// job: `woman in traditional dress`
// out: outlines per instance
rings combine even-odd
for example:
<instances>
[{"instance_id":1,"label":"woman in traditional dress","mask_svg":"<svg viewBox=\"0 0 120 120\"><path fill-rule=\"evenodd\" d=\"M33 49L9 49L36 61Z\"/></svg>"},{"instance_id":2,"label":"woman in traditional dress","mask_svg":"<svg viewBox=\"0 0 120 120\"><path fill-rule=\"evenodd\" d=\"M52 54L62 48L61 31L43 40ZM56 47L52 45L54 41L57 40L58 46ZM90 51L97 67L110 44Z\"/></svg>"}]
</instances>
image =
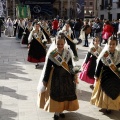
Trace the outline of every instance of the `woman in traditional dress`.
<instances>
[{"instance_id":1,"label":"woman in traditional dress","mask_svg":"<svg viewBox=\"0 0 120 120\"><path fill-rule=\"evenodd\" d=\"M28 45L28 39L29 35L33 28L32 23L32 21L28 21L28 23L26 27L24 32L23 33L23 37L21 43L27 45Z\"/></svg>"},{"instance_id":2,"label":"woman in traditional dress","mask_svg":"<svg viewBox=\"0 0 120 120\"><path fill-rule=\"evenodd\" d=\"M48 25L47 21L42 21L42 23L41 28L43 32L46 37L48 43L51 43L50 33L50 29Z\"/></svg>"},{"instance_id":3,"label":"woman in traditional dress","mask_svg":"<svg viewBox=\"0 0 120 120\"><path fill-rule=\"evenodd\" d=\"M99 45L99 41L100 43L99 38L100 37L95 36L97 37L94 37L90 45L90 48L86 56L82 66L82 72L80 72L80 76L79 74L80 79L88 83L92 84L90 87L93 89L94 86L93 85L95 81L94 77L95 73L96 63L97 63L97 59L102 49Z\"/></svg>"},{"instance_id":4,"label":"woman in traditional dress","mask_svg":"<svg viewBox=\"0 0 120 120\"><path fill-rule=\"evenodd\" d=\"M70 26L69 22L65 22L67 23L63 26L62 30L58 31L61 32L65 33L65 36L67 43L70 47L73 52L74 56L74 60L78 60L78 56L77 52L76 45L73 41L73 32Z\"/></svg>"},{"instance_id":5,"label":"woman in traditional dress","mask_svg":"<svg viewBox=\"0 0 120 120\"><path fill-rule=\"evenodd\" d=\"M111 110L120 110L120 69L117 68L120 68L120 50L119 52L116 48L117 44L117 38L112 36L108 39L108 43L105 47L100 54L98 58L98 63L95 75L95 79L96 81L95 87L92 94L91 101L90 100L91 104L92 104L98 107L102 108L100 111L108 113L111 113Z\"/></svg>"},{"instance_id":6,"label":"woman in traditional dress","mask_svg":"<svg viewBox=\"0 0 120 120\"><path fill-rule=\"evenodd\" d=\"M77 80L77 76L72 75L69 70L69 66L73 66L74 63L73 62L71 54L69 50L64 47L65 43L65 40L64 35L60 34L62 35L58 35L56 39L57 40L56 44L51 46L51 47L53 50L47 54L46 58L47 58L42 72L38 86L39 98L38 103L39 107L49 112L55 112L54 116L54 120L58 120L60 116L61 117L64 118L65 116L62 112L65 110L70 111L74 111L78 109L79 107L79 106L76 94L75 85L75 80ZM46 91L44 90L46 87ZM43 88L41 87L42 85L43 87Z\"/></svg>"},{"instance_id":7,"label":"woman in traditional dress","mask_svg":"<svg viewBox=\"0 0 120 120\"><path fill-rule=\"evenodd\" d=\"M43 33L40 29L40 24L36 24L35 27L35 29L31 31L31 32L29 36L28 40L29 46L28 44L29 49L28 56L28 61L30 62L37 63L37 64L36 67L37 69L39 66L38 62L39 63L40 62L45 62L46 50L46 46L44 44L44 40L46 39L43 34Z\"/></svg>"},{"instance_id":8,"label":"woman in traditional dress","mask_svg":"<svg viewBox=\"0 0 120 120\"><path fill-rule=\"evenodd\" d=\"M19 41L20 39L21 41L21 37L22 38L25 27L25 23L23 19L20 19L18 25L18 36L17 36Z\"/></svg>"},{"instance_id":9,"label":"woman in traditional dress","mask_svg":"<svg viewBox=\"0 0 120 120\"><path fill-rule=\"evenodd\" d=\"M11 19L12 18L8 18L7 23L8 36L8 37L12 37L13 35L13 23Z\"/></svg>"},{"instance_id":10,"label":"woman in traditional dress","mask_svg":"<svg viewBox=\"0 0 120 120\"><path fill-rule=\"evenodd\" d=\"M16 35L18 24L18 19L16 19L16 21L15 19L13 23L14 33L14 37L16 37Z\"/></svg>"}]
</instances>

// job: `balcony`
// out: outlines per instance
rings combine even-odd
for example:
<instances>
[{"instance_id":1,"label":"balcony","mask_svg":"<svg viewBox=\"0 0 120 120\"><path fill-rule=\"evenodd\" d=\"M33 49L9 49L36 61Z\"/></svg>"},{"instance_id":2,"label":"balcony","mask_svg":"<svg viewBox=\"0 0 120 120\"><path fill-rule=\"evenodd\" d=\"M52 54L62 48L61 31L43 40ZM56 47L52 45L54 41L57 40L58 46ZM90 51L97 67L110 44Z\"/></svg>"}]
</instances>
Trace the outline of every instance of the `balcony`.
<instances>
[{"instance_id":1,"label":"balcony","mask_svg":"<svg viewBox=\"0 0 120 120\"><path fill-rule=\"evenodd\" d=\"M104 10L104 6L102 5L100 5L100 10Z\"/></svg>"}]
</instances>

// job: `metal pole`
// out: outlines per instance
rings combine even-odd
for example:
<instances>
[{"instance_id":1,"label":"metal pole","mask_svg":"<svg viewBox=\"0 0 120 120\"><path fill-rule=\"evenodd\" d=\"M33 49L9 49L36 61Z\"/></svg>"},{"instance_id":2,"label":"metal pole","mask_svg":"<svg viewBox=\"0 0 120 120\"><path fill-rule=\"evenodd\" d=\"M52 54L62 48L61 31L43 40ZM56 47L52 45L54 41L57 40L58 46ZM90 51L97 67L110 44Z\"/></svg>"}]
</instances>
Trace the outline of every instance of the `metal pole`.
<instances>
[{"instance_id":1,"label":"metal pole","mask_svg":"<svg viewBox=\"0 0 120 120\"><path fill-rule=\"evenodd\" d=\"M63 0L61 0L61 17L63 17Z\"/></svg>"},{"instance_id":2,"label":"metal pole","mask_svg":"<svg viewBox=\"0 0 120 120\"><path fill-rule=\"evenodd\" d=\"M15 0L13 0L13 19L15 19Z\"/></svg>"}]
</instances>

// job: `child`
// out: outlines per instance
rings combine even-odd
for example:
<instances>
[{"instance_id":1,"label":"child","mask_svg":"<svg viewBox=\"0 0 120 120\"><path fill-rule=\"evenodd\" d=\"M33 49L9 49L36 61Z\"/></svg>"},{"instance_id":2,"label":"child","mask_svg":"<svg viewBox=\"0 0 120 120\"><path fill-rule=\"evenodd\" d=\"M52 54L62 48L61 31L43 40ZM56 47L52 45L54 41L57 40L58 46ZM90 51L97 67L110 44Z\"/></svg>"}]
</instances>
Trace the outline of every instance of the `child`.
<instances>
[{"instance_id":1,"label":"child","mask_svg":"<svg viewBox=\"0 0 120 120\"><path fill-rule=\"evenodd\" d=\"M108 43L101 53L98 58L98 64L95 75L96 84L94 89L93 92L90 103L98 107L102 108L101 110L102 112L111 113L111 110L120 110L120 72L118 68L120 67L120 50L119 52L116 48L117 44L117 38L113 36L108 39Z\"/></svg>"},{"instance_id":2,"label":"child","mask_svg":"<svg viewBox=\"0 0 120 120\"><path fill-rule=\"evenodd\" d=\"M73 62L71 54L69 50L65 48L65 39L64 34L60 34L62 35L58 35L56 40L57 40L56 44L51 48L54 49L50 52L50 49L49 50L50 53L48 54L47 53L46 59L47 57L43 70L43 77L41 74L40 81L38 87L38 92L41 93L40 95L40 101L38 101L39 107L49 112L55 112L54 116L54 120L58 120L60 116L61 117L64 118L65 116L62 112L65 110L70 111L74 111L78 109L79 109L79 105L76 94L75 81L77 81L77 77L75 75L74 79L73 76L70 72L69 70L69 66L73 66ZM47 90L44 92L42 94L40 89L41 84L43 84L46 88ZM41 100L45 98L45 101L43 100L44 101ZM52 72L51 74L51 70L53 70ZM41 83L42 81L43 83ZM44 95L45 93L45 97Z\"/></svg>"},{"instance_id":3,"label":"child","mask_svg":"<svg viewBox=\"0 0 120 120\"><path fill-rule=\"evenodd\" d=\"M99 39L97 36L93 38L93 40L90 45L90 49L87 54L83 63L82 67L82 71L79 76L81 80L82 80L88 83L93 84L94 84L95 79L94 78L95 70L96 66L96 62L97 58L99 55L102 49L99 45ZM93 86L94 85L90 86L93 90Z\"/></svg>"}]
</instances>

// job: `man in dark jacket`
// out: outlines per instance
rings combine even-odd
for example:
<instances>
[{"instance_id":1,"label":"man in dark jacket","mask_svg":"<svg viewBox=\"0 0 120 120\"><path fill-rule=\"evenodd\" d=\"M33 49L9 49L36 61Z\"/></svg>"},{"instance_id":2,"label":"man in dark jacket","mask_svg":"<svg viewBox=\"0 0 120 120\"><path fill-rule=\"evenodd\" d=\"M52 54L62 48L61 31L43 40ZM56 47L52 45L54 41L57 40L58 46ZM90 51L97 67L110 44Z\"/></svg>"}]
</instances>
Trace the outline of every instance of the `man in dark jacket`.
<instances>
[{"instance_id":1,"label":"man in dark jacket","mask_svg":"<svg viewBox=\"0 0 120 120\"><path fill-rule=\"evenodd\" d=\"M80 40L79 39L81 27L82 26L80 20L81 19L76 19L76 21L74 27L73 26L74 30L75 37L78 41L79 44Z\"/></svg>"},{"instance_id":2,"label":"man in dark jacket","mask_svg":"<svg viewBox=\"0 0 120 120\"><path fill-rule=\"evenodd\" d=\"M98 17L95 21L95 22L92 27L92 28L94 35L94 36L98 36L100 41L100 46L102 42L101 38L101 34L102 28L103 27L102 22L101 23L99 18Z\"/></svg>"},{"instance_id":3,"label":"man in dark jacket","mask_svg":"<svg viewBox=\"0 0 120 120\"><path fill-rule=\"evenodd\" d=\"M3 24L3 21L0 17L0 38L1 36L1 28Z\"/></svg>"}]
</instances>

